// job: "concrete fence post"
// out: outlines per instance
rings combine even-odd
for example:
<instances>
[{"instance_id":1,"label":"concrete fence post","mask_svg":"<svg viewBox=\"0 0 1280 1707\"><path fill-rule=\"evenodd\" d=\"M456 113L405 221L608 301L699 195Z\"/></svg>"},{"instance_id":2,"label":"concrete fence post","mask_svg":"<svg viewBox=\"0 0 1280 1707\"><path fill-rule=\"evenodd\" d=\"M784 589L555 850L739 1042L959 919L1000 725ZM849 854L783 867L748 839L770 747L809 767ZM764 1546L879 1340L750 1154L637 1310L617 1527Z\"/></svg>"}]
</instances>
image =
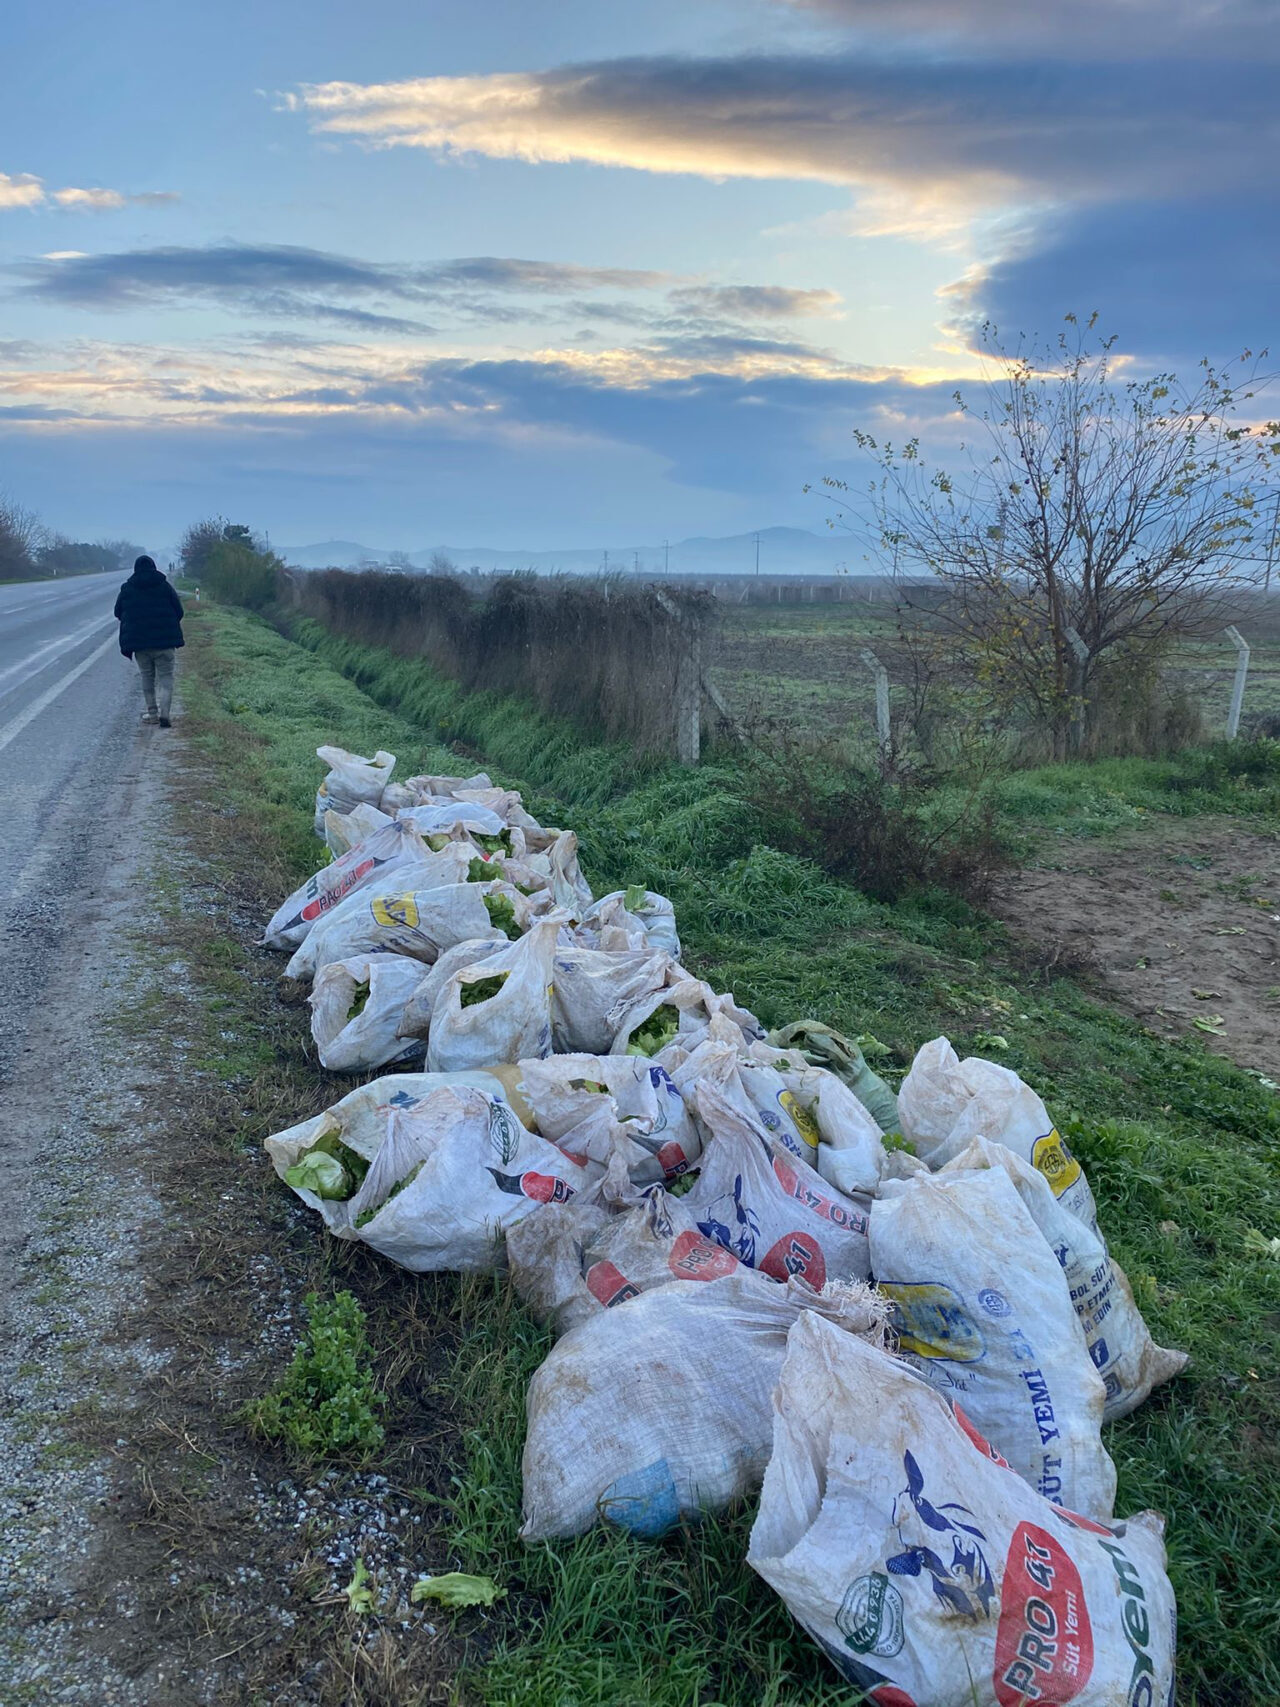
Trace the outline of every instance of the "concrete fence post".
<instances>
[{"instance_id":1,"label":"concrete fence post","mask_svg":"<svg viewBox=\"0 0 1280 1707\"><path fill-rule=\"evenodd\" d=\"M680 650L675 682L675 739L676 755L680 763L695 765L699 764L703 684L702 627L699 622L689 622L680 608L665 592L658 590L656 599L673 621Z\"/></svg>"},{"instance_id":2,"label":"concrete fence post","mask_svg":"<svg viewBox=\"0 0 1280 1707\"><path fill-rule=\"evenodd\" d=\"M1250 647L1234 625L1229 625L1224 631L1237 651L1237 662L1226 728L1226 739L1230 741L1237 738L1250 657Z\"/></svg>"},{"instance_id":3,"label":"concrete fence post","mask_svg":"<svg viewBox=\"0 0 1280 1707\"><path fill-rule=\"evenodd\" d=\"M1075 628L1069 626L1065 631L1074 659L1069 687L1070 712L1069 740L1071 756L1078 756L1084 748L1086 714L1084 691L1084 673L1090 657L1088 648Z\"/></svg>"},{"instance_id":4,"label":"concrete fence post","mask_svg":"<svg viewBox=\"0 0 1280 1707\"><path fill-rule=\"evenodd\" d=\"M873 672L875 687L875 706L877 737L882 758L887 758L891 750L891 733L888 673L878 658L870 649L863 649L860 654L861 658Z\"/></svg>"}]
</instances>

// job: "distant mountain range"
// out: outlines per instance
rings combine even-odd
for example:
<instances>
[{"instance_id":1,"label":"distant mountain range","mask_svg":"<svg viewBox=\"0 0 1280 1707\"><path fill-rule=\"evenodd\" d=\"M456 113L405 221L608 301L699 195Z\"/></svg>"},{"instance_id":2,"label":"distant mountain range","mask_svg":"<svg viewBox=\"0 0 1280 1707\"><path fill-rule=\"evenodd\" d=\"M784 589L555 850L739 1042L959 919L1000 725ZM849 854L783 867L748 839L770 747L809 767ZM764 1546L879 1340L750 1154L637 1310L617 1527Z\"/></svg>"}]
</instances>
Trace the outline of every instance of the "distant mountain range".
<instances>
[{"instance_id":1,"label":"distant mountain range","mask_svg":"<svg viewBox=\"0 0 1280 1707\"><path fill-rule=\"evenodd\" d=\"M532 569L540 573L595 574L604 571L680 575L754 574L757 564L757 534L751 533L717 538L695 537L660 545L533 551L441 545L408 552L408 565L424 570L438 554L463 571L476 567L485 572ZM865 566L854 557L853 541L837 533L821 535L797 528L771 527L759 530L759 568L762 575L831 575L847 567L849 573L865 572ZM331 540L311 545L274 547L287 564L302 568L382 566L404 561L400 553L381 551L350 540Z\"/></svg>"}]
</instances>

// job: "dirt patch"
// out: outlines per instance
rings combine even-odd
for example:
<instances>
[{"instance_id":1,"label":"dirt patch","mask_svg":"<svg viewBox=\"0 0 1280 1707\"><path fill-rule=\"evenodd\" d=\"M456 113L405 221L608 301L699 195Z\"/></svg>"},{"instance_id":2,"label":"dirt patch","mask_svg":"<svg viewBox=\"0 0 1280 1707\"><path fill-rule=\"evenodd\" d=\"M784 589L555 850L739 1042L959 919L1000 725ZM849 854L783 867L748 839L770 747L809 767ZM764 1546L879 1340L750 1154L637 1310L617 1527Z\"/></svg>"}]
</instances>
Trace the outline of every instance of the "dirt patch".
<instances>
[{"instance_id":1,"label":"dirt patch","mask_svg":"<svg viewBox=\"0 0 1280 1707\"><path fill-rule=\"evenodd\" d=\"M1241 1065L1280 1080L1280 836L1243 827L1237 819L1200 818L1194 821L1152 820L1139 830L1098 840L1060 839L1050 855L1000 883L992 909L1039 950L1072 966L1087 965L1107 990L1160 1036L1197 1040Z\"/></svg>"}]
</instances>

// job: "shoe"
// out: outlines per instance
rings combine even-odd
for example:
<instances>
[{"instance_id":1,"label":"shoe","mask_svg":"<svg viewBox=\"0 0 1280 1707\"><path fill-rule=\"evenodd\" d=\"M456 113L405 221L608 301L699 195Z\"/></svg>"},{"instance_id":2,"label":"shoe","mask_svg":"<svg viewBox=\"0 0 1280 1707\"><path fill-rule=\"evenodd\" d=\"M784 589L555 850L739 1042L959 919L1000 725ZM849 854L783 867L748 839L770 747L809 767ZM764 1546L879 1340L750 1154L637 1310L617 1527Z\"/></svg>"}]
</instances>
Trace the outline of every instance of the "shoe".
<instances>
[{"instance_id":1,"label":"shoe","mask_svg":"<svg viewBox=\"0 0 1280 1707\"><path fill-rule=\"evenodd\" d=\"M158 712L146 711L141 715L141 722L145 725L156 725L159 721Z\"/></svg>"},{"instance_id":2,"label":"shoe","mask_svg":"<svg viewBox=\"0 0 1280 1707\"><path fill-rule=\"evenodd\" d=\"M158 719L159 726L162 728L171 728L171 719L166 716L160 716Z\"/></svg>"}]
</instances>

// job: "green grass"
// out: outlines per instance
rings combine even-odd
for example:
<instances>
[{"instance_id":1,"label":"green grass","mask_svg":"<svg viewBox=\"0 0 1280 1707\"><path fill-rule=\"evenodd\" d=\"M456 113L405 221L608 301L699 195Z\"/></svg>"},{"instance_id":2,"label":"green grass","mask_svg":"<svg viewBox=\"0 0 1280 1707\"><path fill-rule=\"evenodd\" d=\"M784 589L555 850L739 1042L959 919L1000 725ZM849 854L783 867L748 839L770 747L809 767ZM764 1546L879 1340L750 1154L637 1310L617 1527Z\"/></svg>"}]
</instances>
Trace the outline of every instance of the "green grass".
<instances>
[{"instance_id":1,"label":"green grass","mask_svg":"<svg viewBox=\"0 0 1280 1707\"><path fill-rule=\"evenodd\" d=\"M1042 1091L1089 1173L1115 1256L1127 1269L1157 1340L1191 1351L1191 1370L1105 1434L1119 1471L1118 1511L1157 1507L1169 1517L1170 1568L1180 1603L1182 1707L1234 1707L1280 1700L1280 1599L1273 1589L1280 1528L1275 1489L1280 1467L1280 1263L1250 1247L1249 1231L1280 1234L1280 1119L1276 1097L1251 1076L1193 1046L1160 1041L1065 978L1045 979L985 916L944 897L885 907L758 841L737 767L725 758L696 771L636 763L618 748L595 746L512 703L463 694L411 663L309 631L306 650L240 613L205 610L193 628L192 696L233 715L245 738L234 758L258 813L278 831L282 884L317 865L310 815L321 741L397 751L401 772L486 765L499 781L522 787L536 814L580 831L584 868L598 891L640 880L674 899L689 966L752 1007L770 1024L808 1015L881 1039L900 1070L920 1043L944 1030L964 1053L990 1032L1009 1039L1001 1059ZM497 1707L831 1707L852 1697L743 1561L750 1512L735 1512L654 1547L606 1533L527 1550L517 1540L524 1385L548 1343L500 1282L462 1282L458 1288L459 1340L440 1393L461 1420L465 1451L451 1499L451 1539L460 1568L495 1577L507 1591L501 1643L478 1649L463 1684L465 1700ZM1012 823L1083 827L1112 796L1146 813L1228 808L1242 786L1212 755L1190 755L1165 765L1087 765L1016 777L1006 809ZM1275 783L1247 783L1249 812Z\"/></svg>"}]
</instances>

